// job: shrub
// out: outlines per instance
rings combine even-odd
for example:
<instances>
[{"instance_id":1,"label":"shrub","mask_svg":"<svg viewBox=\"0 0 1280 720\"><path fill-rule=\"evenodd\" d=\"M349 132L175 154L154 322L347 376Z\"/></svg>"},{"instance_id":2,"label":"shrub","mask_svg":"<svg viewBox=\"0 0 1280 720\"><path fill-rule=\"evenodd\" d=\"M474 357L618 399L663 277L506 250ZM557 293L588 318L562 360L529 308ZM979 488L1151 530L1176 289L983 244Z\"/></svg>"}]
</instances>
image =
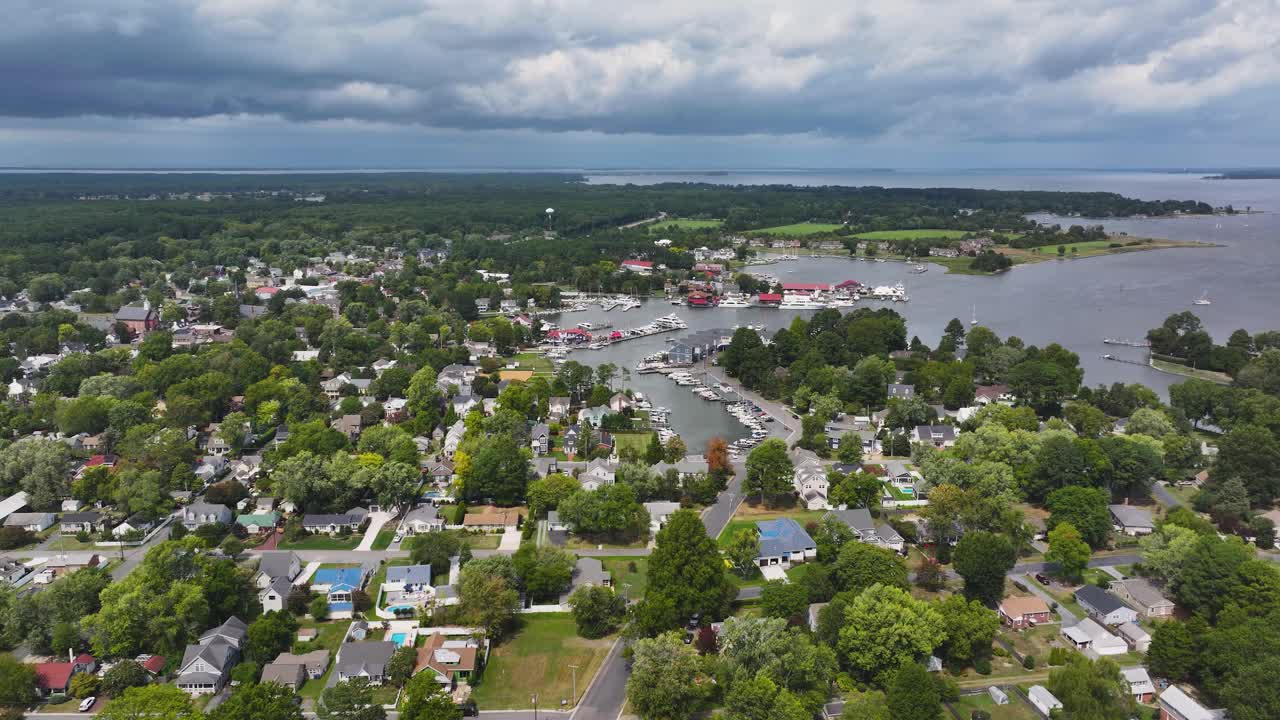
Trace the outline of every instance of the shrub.
<instances>
[{"instance_id":1,"label":"shrub","mask_svg":"<svg viewBox=\"0 0 1280 720\"><path fill-rule=\"evenodd\" d=\"M974 670L981 675L988 675L992 672L992 668L990 659L985 657L981 657L974 660Z\"/></svg>"},{"instance_id":2,"label":"shrub","mask_svg":"<svg viewBox=\"0 0 1280 720\"><path fill-rule=\"evenodd\" d=\"M1054 666L1065 665L1069 657L1068 651L1064 648L1058 647L1056 648L1052 648L1049 654L1048 661L1049 665Z\"/></svg>"},{"instance_id":3,"label":"shrub","mask_svg":"<svg viewBox=\"0 0 1280 720\"><path fill-rule=\"evenodd\" d=\"M999 657L1007 657L1010 653L1004 648L999 646L995 646L992 650L992 655Z\"/></svg>"},{"instance_id":4,"label":"shrub","mask_svg":"<svg viewBox=\"0 0 1280 720\"><path fill-rule=\"evenodd\" d=\"M100 680L97 676L86 673L77 673L71 678L69 689L72 696L78 699L83 699L97 694L101 684Z\"/></svg>"},{"instance_id":5,"label":"shrub","mask_svg":"<svg viewBox=\"0 0 1280 720\"><path fill-rule=\"evenodd\" d=\"M971 714L971 720L991 720L991 716L990 713L984 710L973 710Z\"/></svg>"},{"instance_id":6,"label":"shrub","mask_svg":"<svg viewBox=\"0 0 1280 720\"><path fill-rule=\"evenodd\" d=\"M1023 667L1028 670L1033 670L1036 665L1036 659L1034 655L1028 655L1023 658Z\"/></svg>"}]
</instances>

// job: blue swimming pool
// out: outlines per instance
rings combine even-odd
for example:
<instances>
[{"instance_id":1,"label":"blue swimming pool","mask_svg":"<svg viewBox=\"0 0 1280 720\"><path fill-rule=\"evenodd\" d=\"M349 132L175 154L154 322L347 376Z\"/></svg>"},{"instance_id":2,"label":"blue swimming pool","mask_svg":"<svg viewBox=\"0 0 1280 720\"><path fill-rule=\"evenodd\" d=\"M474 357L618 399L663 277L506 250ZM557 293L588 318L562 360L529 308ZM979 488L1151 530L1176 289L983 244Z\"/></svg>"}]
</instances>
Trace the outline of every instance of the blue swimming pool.
<instances>
[{"instance_id":1,"label":"blue swimming pool","mask_svg":"<svg viewBox=\"0 0 1280 720\"><path fill-rule=\"evenodd\" d=\"M402 646L406 645L407 633L393 633L391 637L392 641L396 644Z\"/></svg>"}]
</instances>

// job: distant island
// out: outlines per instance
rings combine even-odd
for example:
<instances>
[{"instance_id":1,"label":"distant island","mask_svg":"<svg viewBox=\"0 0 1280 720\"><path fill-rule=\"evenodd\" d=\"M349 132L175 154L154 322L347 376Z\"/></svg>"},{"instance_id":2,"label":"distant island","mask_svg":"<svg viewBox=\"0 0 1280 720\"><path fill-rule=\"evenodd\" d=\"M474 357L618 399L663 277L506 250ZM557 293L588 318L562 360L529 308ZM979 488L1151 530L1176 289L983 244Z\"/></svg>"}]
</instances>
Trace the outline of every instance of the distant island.
<instances>
[{"instance_id":1,"label":"distant island","mask_svg":"<svg viewBox=\"0 0 1280 720\"><path fill-rule=\"evenodd\" d=\"M1270 179L1280 179L1280 169L1246 169L1244 170L1229 170L1205 176L1203 179L1214 180L1247 180Z\"/></svg>"}]
</instances>

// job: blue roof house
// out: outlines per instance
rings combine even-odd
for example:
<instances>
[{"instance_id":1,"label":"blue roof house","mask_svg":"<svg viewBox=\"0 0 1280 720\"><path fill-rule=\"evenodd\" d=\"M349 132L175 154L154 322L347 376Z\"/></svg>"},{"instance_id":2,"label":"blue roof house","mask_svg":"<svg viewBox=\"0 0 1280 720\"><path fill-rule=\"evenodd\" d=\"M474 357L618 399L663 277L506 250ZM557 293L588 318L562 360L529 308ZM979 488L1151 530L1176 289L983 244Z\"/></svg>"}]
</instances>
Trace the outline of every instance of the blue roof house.
<instances>
[{"instance_id":1,"label":"blue roof house","mask_svg":"<svg viewBox=\"0 0 1280 720\"><path fill-rule=\"evenodd\" d=\"M781 566L785 569L792 565L816 559L817 552L816 543L809 535L793 518L780 518L775 520L757 521L760 550L757 559L759 567Z\"/></svg>"},{"instance_id":2,"label":"blue roof house","mask_svg":"<svg viewBox=\"0 0 1280 720\"><path fill-rule=\"evenodd\" d=\"M363 586L363 569L359 567L322 567L315 572L311 579L312 589L327 596L330 612L349 612L353 610L352 593Z\"/></svg>"}]
</instances>

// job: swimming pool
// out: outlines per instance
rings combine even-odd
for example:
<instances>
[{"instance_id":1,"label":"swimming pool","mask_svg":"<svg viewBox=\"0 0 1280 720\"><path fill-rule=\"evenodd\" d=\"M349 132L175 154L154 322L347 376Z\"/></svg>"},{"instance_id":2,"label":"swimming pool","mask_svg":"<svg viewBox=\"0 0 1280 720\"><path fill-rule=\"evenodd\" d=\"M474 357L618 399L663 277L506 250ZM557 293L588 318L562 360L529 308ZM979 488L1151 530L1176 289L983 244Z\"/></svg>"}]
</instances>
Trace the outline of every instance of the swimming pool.
<instances>
[{"instance_id":1,"label":"swimming pool","mask_svg":"<svg viewBox=\"0 0 1280 720\"><path fill-rule=\"evenodd\" d=\"M408 635L405 633L392 633L391 639L396 645L403 646L407 646L406 640L408 639Z\"/></svg>"}]
</instances>

